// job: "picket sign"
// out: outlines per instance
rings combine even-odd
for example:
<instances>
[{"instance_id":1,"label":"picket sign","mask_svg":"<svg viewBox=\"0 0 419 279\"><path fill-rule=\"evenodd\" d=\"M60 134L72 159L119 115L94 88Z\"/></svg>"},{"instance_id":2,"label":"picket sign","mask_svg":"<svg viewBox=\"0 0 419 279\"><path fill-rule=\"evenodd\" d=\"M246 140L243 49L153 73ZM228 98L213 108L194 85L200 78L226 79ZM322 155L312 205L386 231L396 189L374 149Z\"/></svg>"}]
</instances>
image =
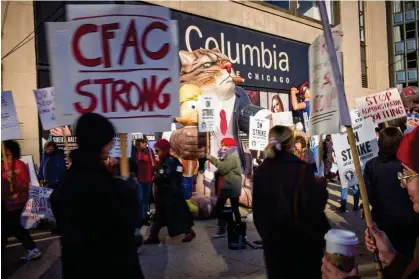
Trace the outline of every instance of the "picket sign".
<instances>
[{"instance_id":1,"label":"picket sign","mask_svg":"<svg viewBox=\"0 0 419 279\"><path fill-rule=\"evenodd\" d=\"M109 155L109 157L113 157L120 158L121 156L121 152L122 148L121 145L120 136L118 133L113 139L113 147L110 152ZM132 145L132 134L128 133L130 134L127 134L126 149L126 154L127 158L130 158L131 157Z\"/></svg>"},{"instance_id":2,"label":"picket sign","mask_svg":"<svg viewBox=\"0 0 419 279\"><path fill-rule=\"evenodd\" d=\"M23 211L21 215L21 223L24 228L29 229L33 229L38 227L43 220L55 223L55 219L53 215L49 199L51 194L53 190L48 188L35 186L29 186L29 198Z\"/></svg>"},{"instance_id":3,"label":"picket sign","mask_svg":"<svg viewBox=\"0 0 419 279\"><path fill-rule=\"evenodd\" d=\"M361 97L356 98L356 107L360 112L364 118L372 117L373 121L378 124L384 122L388 126L388 121L400 118L406 116L406 109L405 109L398 90L397 88L393 88L381 92Z\"/></svg>"},{"instance_id":4,"label":"picket sign","mask_svg":"<svg viewBox=\"0 0 419 279\"><path fill-rule=\"evenodd\" d=\"M325 42L325 35L318 36L309 48L309 61L310 83L310 108L309 127L308 134L312 136L315 135L330 134L339 132L340 124L345 125L345 110L347 111L346 97L341 101L338 95L338 81L336 79L332 65L332 57L329 56L327 45ZM342 33L339 26L335 26L332 30L333 43L332 41L333 52L336 53L337 61L339 66L338 71L340 71L342 62L341 59L341 41Z\"/></svg>"},{"instance_id":5,"label":"picket sign","mask_svg":"<svg viewBox=\"0 0 419 279\"><path fill-rule=\"evenodd\" d=\"M353 129L356 141L358 155L360 159L362 172L368 160L378 156L378 144L375 133L374 124L371 117L369 117L364 119L357 110L350 113L355 116L353 118ZM335 151L341 184L343 188L356 185L358 182L355 173L355 168L351 153L346 130L344 132L332 135L333 145Z\"/></svg>"},{"instance_id":6,"label":"picket sign","mask_svg":"<svg viewBox=\"0 0 419 279\"><path fill-rule=\"evenodd\" d=\"M21 139L21 133L15 105L14 103L13 96L11 91L2 91L1 96L1 140L2 140L1 144L1 148L2 158L4 162L4 166L6 171L8 171L8 161L5 148L3 141L7 140L16 139ZM8 176L8 180L10 187L10 191L13 192L14 187L12 182L11 177Z\"/></svg>"},{"instance_id":7,"label":"picket sign","mask_svg":"<svg viewBox=\"0 0 419 279\"><path fill-rule=\"evenodd\" d=\"M39 183L38 178L36 173L35 168L33 157L32 155L24 155L20 157L20 160L24 162L27 166L29 171L30 179L30 185L36 186L40 186ZM40 171L42 171L41 169Z\"/></svg>"},{"instance_id":8,"label":"picket sign","mask_svg":"<svg viewBox=\"0 0 419 279\"><path fill-rule=\"evenodd\" d=\"M269 142L268 136L269 134L270 124L270 120L268 119L257 118L253 116L250 117L249 132L249 149L254 150L260 151L264 151Z\"/></svg>"},{"instance_id":9,"label":"picket sign","mask_svg":"<svg viewBox=\"0 0 419 279\"><path fill-rule=\"evenodd\" d=\"M55 120L55 93L53 87L49 87L47 88L42 88L33 90L41 122L44 130L48 130L56 128L60 126Z\"/></svg>"},{"instance_id":10,"label":"picket sign","mask_svg":"<svg viewBox=\"0 0 419 279\"><path fill-rule=\"evenodd\" d=\"M286 112L272 113L272 116L273 126L279 125L282 126L286 126L290 127L294 126L292 112L290 111L288 111Z\"/></svg>"}]
</instances>

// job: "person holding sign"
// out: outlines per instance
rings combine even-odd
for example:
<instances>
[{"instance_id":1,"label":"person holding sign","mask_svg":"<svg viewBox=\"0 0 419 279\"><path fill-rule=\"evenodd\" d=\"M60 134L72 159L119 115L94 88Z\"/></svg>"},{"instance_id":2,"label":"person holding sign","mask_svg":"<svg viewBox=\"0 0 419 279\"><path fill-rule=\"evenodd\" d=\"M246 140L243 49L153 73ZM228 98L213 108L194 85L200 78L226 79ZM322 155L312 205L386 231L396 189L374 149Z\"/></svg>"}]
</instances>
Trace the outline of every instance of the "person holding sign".
<instances>
[{"instance_id":1,"label":"person holding sign","mask_svg":"<svg viewBox=\"0 0 419 279\"><path fill-rule=\"evenodd\" d=\"M172 237L184 234L183 242L189 242L193 240L196 235L192 228L194 224L192 215L189 210L188 204L184 198L184 191L182 183L183 173L182 163L175 157L170 154L170 144L167 140L163 139L156 142L155 146L155 151L157 155L158 161L154 178L155 192L155 203L156 209L152 225L150 231L150 235L144 244L157 244L160 242L159 237L159 231L163 226L167 226L169 235Z\"/></svg>"},{"instance_id":2,"label":"person holding sign","mask_svg":"<svg viewBox=\"0 0 419 279\"><path fill-rule=\"evenodd\" d=\"M1 243L2 247L2 255L4 255L4 251L7 244L7 238L10 236L15 236L22 244L26 251L21 258L23 260L32 260L41 257L41 253L32 239L29 233L21 224L21 215L29 196L29 185L30 183L29 170L26 164L18 159L21 157L20 146L16 141L8 140L1 144L4 144L8 167L6 172L5 163L2 161L2 179L1 183L2 193L1 226L2 230L1 233L2 239Z\"/></svg>"},{"instance_id":3,"label":"person holding sign","mask_svg":"<svg viewBox=\"0 0 419 279\"><path fill-rule=\"evenodd\" d=\"M207 158L213 165L217 167L220 176L219 180L219 187L218 196L216 204L216 208L219 228L217 233L212 237L219 238L227 236L226 231L227 220L224 220L223 215L224 207L227 199L230 199L232 209L236 223L241 223L241 215L239 209L239 199L241 192L242 185L241 164L238 154L238 146L236 141L232 138L224 138L221 142L221 148L219 151L219 157L218 159L208 154Z\"/></svg>"},{"instance_id":4,"label":"person holding sign","mask_svg":"<svg viewBox=\"0 0 419 279\"><path fill-rule=\"evenodd\" d=\"M140 279L144 278L139 262L137 254L135 231L139 218L139 207L136 192L136 183L129 179L125 181L115 177L107 169L104 161L108 158L113 145L113 139L116 133L112 124L103 116L93 113L86 113L79 118L76 125L76 135L79 148L72 152L72 165L63 178L62 185L56 191L56 209L54 214L59 216L59 230L61 235L62 257L62 270L63 278L111 278Z\"/></svg>"},{"instance_id":5,"label":"person holding sign","mask_svg":"<svg viewBox=\"0 0 419 279\"><path fill-rule=\"evenodd\" d=\"M265 150L267 157L260 167L256 169L254 176L253 201L254 223L264 243L264 255L269 279L284 278L321 278L321 260L325 244L324 235L330 228L324 210L327 202L328 194L325 184L317 183L312 170L307 164L293 155L294 141L293 131L289 127L281 126L274 126L269 132L269 143Z\"/></svg>"},{"instance_id":6,"label":"person holding sign","mask_svg":"<svg viewBox=\"0 0 419 279\"><path fill-rule=\"evenodd\" d=\"M63 150L59 150L56 143L52 141L45 143L44 154L41 161L39 173L38 178L42 185L52 189L56 189L59 185L65 172L66 168L65 156Z\"/></svg>"}]
</instances>

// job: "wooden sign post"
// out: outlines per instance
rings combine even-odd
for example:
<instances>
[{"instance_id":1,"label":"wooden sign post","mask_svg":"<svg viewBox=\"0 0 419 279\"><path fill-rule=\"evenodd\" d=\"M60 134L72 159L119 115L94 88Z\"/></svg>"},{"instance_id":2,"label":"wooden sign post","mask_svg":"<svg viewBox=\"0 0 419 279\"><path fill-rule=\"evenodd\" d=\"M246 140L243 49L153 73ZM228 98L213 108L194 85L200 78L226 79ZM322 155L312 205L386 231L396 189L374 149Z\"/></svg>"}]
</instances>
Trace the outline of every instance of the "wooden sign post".
<instances>
[{"instance_id":1,"label":"wooden sign post","mask_svg":"<svg viewBox=\"0 0 419 279\"><path fill-rule=\"evenodd\" d=\"M346 103L346 98L343 85L343 81L338 64L330 25L324 0L318 0L317 2L321 17L328 54L331 62L332 72L338 92L339 101L344 100ZM370 206L366 189L362 174L359 156L357 152L356 142L351 124L349 125L345 125L355 168L356 175L359 186L362 199L366 222L369 227L373 225L372 214L371 216ZM374 252L374 259L376 263L377 274L379 279L383 279L383 268L377 252ZM341 109L349 110L346 104L345 107L340 106Z\"/></svg>"},{"instance_id":2,"label":"wooden sign post","mask_svg":"<svg viewBox=\"0 0 419 279\"><path fill-rule=\"evenodd\" d=\"M127 154L127 134L125 133L121 133L120 135L119 133L120 143L120 150L121 154L120 161L120 172L122 177L127 178L129 177L129 172L130 174L129 168L129 164Z\"/></svg>"},{"instance_id":3,"label":"wooden sign post","mask_svg":"<svg viewBox=\"0 0 419 279\"><path fill-rule=\"evenodd\" d=\"M9 170L8 162L7 157L6 151L3 140L1 143L1 149L2 157L3 159L6 172L10 171ZM8 174L7 178L9 183L10 191L11 192L13 192L14 188L11 177Z\"/></svg>"}]
</instances>

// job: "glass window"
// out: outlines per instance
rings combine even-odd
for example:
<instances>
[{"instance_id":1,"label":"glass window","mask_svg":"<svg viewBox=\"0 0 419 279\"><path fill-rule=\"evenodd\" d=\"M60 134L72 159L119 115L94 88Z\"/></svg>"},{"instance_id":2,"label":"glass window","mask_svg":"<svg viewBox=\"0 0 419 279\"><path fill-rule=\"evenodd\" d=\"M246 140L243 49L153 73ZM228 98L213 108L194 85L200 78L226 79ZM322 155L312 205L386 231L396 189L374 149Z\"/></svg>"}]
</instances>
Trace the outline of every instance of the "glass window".
<instances>
[{"instance_id":1,"label":"glass window","mask_svg":"<svg viewBox=\"0 0 419 279\"><path fill-rule=\"evenodd\" d=\"M403 35L404 35L402 31L403 30L403 26L396 26L394 27L393 28L393 38L394 42L397 42L405 40L403 39Z\"/></svg>"},{"instance_id":2,"label":"glass window","mask_svg":"<svg viewBox=\"0 0 419 279\"><path fill-rule=\"evenodd\" d=\"M406 1L404 2L405 8L406 12L407 11L415 8L415 1Z\"/></svg>"},{"instance_id":3,"label":"glass window","mask_svg":"<svg viewBox=\"0 0 419 279\"><path fill-rule=\"evenodd\" d=\"M413 60L407 61L407 65L408 69L416 68L417 66L417 60L415 59Z\"/></svg>"},{"instance_id":4,"label":"glass window","mask_svg":"<svg viewBox=\"0 0 419 279\"><path fill-rule=\"evenodd\" d=\"M416 81L418 76L417 69L409 69L408 72L408 80L411 81Z\"/></svg>"},{"instance_id":5,"label":"glass window","mask_svg":"<svg viewBox=\"0 0 419 279\"><path fill-rule=\"evenodd\" d=\"M320 21L321 19L319 9L315 1L297 1L297 13L300 15L306 16ZM325 2L326 6L330 6L330 0L329 2ZM329 9L328 8L329 20L330 22L330 14Z\"/></svg>"},{"instance_id":6,"label":"glass window","mask_svg":"<svg viewBox=\"0 0 419 279\"><path fill-rule=\"evenodd\" d=\"M399 0L394 1L392 2L393 6L393 13L397 13L402 11L401 6L401 1Z\"/></svg>"},{"instance_id":7,"label":"glass window","mask_svg":"<svg viewBox=\"0 0 419 279\"><path fill-rule=\"evenodd\" d=\"M396 72L396 81L397 83L404 82L405 82L406 77L405 77L406 75L404 71L400 71L402 72Z\"/></svg>"},{"instance_id":8,"label":"glass window","mask_svg":"<svg viewBox=\"0 0 419 279\"><path fill-rule=\"evenodd\" d=\"M404 51L404 42L399 42L394 44L395 53L403 53Z\"/></svg>"},{"instance_id":9,"label":"glass window","mask_svg":"<svg viewBox=\"0 0 419 279\"><path fill-rule=\"evenodd\" d=\"M405 14L405 21L413 21L415 18L415 11L413 10L408 10L410 11L406 11Z\"/></svg>"},{"instance_id":10,"label":"glass window","mask_svg":"<svg viewBox=\"0 0 419 279\"><path fill-rule=\"evenodd\" d=\"M412 40L407 40L406 43L406 47L407 51L415 51L416 49L416 40L414 39L410 39Z\"/></svg>"},{"instance_id":11,"label":"glass window","mask_svg":"<svg viewBox=\"0 0 419 279\"><path fill-rule=\"evenodd\" d=\"M289 10L290 8L290 1L264 1L266 2L276 6L283 9Z\"/></svg>"},{"instance_id":12,"label":"glass window","mask_svg":"<svg viewBox=\"0 0 419 279\"><path fill-rule=\"evenodd\" d=\"M404 69L404 56L402 55L395 55L394 61L393 63L395 72L396 71L403 71Z\"/></svg>"},{"instance_id":13,"label":"glass window","mask_svg":"<svg viewBox=\"0 0 419 279\"><path fill-rule=\"evenodd\" d=\"M401 24L403 21L403 15L402 13L398 13L393 15L393 20L394 24Z\"/></svg>"}]
</instances>

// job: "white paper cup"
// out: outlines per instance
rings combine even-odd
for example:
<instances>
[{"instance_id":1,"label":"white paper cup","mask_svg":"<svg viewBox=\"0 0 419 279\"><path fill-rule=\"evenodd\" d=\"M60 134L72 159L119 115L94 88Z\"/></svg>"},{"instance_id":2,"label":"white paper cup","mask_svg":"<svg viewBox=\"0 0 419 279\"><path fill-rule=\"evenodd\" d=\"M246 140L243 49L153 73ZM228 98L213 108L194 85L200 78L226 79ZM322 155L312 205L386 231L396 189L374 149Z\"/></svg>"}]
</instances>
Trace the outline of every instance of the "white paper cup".
<instances>
[{"instance_id":1,"label":"white paper cup","mask_svg":"<svg viewBox=\"0 0 419 279\"><path fill-rule=\"evenodd\" d=\"M355 264L356 247L359 241L355 233L345 230L336 229L332 229L325 235L326 245L326 258L333 262L336 266L342 270L347 271L351 271Z\"/></svg>"}]
</instances>

